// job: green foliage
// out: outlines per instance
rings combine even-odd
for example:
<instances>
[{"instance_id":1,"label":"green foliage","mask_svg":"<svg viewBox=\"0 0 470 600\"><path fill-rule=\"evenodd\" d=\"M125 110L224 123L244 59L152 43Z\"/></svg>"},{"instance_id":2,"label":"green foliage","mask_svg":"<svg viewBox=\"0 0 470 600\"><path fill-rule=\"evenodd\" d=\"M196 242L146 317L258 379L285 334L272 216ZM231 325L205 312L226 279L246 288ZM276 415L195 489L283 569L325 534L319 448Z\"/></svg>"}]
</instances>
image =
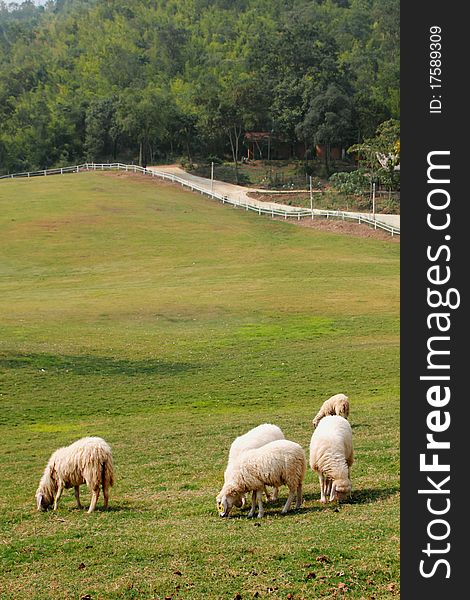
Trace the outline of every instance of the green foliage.
<instances>
[{"instance_id":1,"label":"green foliage","mask_svg":"<svg viewBox=\"0 0 470 600\"><path fill-rule=\"evenodd\" d=\"M335 84L330 84L325 90L314 96L303 121L298 125L297 130L300 137L306 140L311 140L316 144L322 144L326 146L325 157L325 166L328 175L329 173L330 151L332 145L342 145L350 138L352 121L352 110L350 98L342 88Z\"/></svg>"},{"instance_id":2,"label":"green foliage","mask_svg":"<svg viewBox=\"0 0 470 600\"><path fill-rule=\"evenodd\" d=\"M345 194L362 195L369 192L370 182L369 178L364 173L362 170L355 170L350 172L339 172L332 174L329 180L330 184L338 191Z\"/></svg>"},{"instance_id":3,"label":"green foliage","mask_svg":"<svg viewBox=\"0 0 470 600\"><path fill-rule=\"evenodd\" d=\"M115 151L119 128L116 122L116 106L112 98L92 100L86 110L85 121L85 137L84 148L87 161L96 161L101 157L111 153L115 159Z\"/></svg>"},{"instance_id":4,"label":"green foliage","mask_svg":"<svg viewBox=\"0 0 470 600\"><path fill-rule=\"evenodd\" d=\"M380 124L377 129L374 137L366 139L363 143L353 145L348 150L349 153L356 153L363 168L367 171L370 181L379 182L391 189L398 189L400 180L398 168L400 164L400 122L394 119L390 119Z\"/></svg>"},{"instance_id":5,"label":"green foliage","mask_svg":"<svg viewBox=\"0 0 470 600\"><path fill-rule=\"evenodd\" d=\"M279 138L292 143L302 139L311 148L316 138L348 145L371 136L380 122L399 116L399 0L355 0L335 2L245 0L233 2L219 0L155 2L145 0L102 2L94 0L59 0L38 8L30 2L8 6L0 2L0 170L5 172L31 168L44 168L58 162L124 156L146 162L163 157L185 155L191 162L195 155L230 157L236 165L243 152L243 135L246 130L271 131ZM317 108L321 114L319 123L314 115Z\"/></svg>"}]
</instances>

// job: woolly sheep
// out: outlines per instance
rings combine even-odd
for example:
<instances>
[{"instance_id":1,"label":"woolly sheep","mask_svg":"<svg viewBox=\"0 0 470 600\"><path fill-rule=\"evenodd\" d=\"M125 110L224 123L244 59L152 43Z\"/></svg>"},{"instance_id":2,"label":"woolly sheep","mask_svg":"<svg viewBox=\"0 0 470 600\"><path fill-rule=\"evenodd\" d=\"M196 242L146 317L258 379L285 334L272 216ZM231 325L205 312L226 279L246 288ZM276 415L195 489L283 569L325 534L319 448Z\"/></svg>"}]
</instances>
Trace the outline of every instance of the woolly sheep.
<instances>
[{"instance_id":1,"label":"woolly sheep","mask_svg":"<svg viewBox=\"0 0 470 600\"><path fill-rule=\"evenodd\" d=\"M278 426L272 424L264 423L252 429L246 433L237 437L232 443L230 448L227 466L224 475L224 483L230 476L231 470L233 465L239 457L244 451L260 447L273 440L285 439L283 432ZM271 499L275 500L278 496L278 489L276 486ZM269 496L265 489L266 496L269 500Z\"/></svg>"},{"instance_id":2,"label":"woolly sheep","mask_svg":"<svg viewBox=\"0 0 470 600\"><path fill-rule=\"evenodd\" d=\"M314 431L310 443L310 467L319 474L321 493L321 502L325 504L328 494L330 502L335 499L343 500L351 496L352 485L350 478L350 468L353 463L353 453L352 430L348 420L341 416L324 416Z\"/></svg>"},{"instance_id":3,"label":"woolly sheep","mask_svg":"<svg viewBox=\"0 0 470 600\"><path fill-rule=\"evenodd\" d=\"M220 516L227 517L233 505L240 508L243 502L242 498L248 492L252 491L252 507L247 517L253 517L258 504L258 517L264 517L264 508L262 502L262 493L266 485L277 487L286 484L289 489L289 495L281 514L287 513L295 496L297 509L302 504L302 486L306 470L306 460L304 451L300 445L294 442L284 439L270 442L258 448L244 451L233 465L228 478L217 497L217 505Z\"/></svg>"},{"instance_id":4,"label":"woolly sheep","mask_svg":"<svg viewBox=\"0 0 470 600\"><path fill-rule=\"evenodd\" d=\"M337 415L342 416L346 418L349 416L349 402L348 397L344 394L340 393L333 396L324 402L319 411L315 417L312 422L315 429L320 421L323 417L329 415Z\"/></svg>"},{"instance_id":5,"label":"woolly sheep","mask_svg":"<svg viewBox=\"0 0 470 600\"><path fill-rule=\"evenodd\" d=\"M36 494L37 510L45 510L52 505L55 511L64 488L75 487L75 496L78 508L82 508L79 493L79 486L85 483L92 492L92 497L88 513L94 512L100 491L100 485L102 486L104 499L104 507L108 508L109 488L114 482L112 454L110 446L100 437L85 437L66 447L60 448L51 455L39 484Z\"/></svg>"}]
</instances>

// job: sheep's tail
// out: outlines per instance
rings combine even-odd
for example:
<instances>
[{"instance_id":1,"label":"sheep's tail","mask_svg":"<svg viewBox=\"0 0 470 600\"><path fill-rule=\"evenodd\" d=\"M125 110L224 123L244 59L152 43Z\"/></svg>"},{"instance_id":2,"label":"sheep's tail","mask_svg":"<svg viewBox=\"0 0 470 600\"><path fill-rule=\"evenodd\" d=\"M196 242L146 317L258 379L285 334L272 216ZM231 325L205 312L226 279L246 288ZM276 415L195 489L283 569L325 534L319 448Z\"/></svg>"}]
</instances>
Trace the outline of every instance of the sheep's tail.
<instances>
[{"instance_id":1,"label":"sheep's tail","mask_svg":"<svg viewBox=\"0 0 470 600\"><path fill-rule=\"evenodd\" d=\"M108 457L102 464L102 485L103 489L107 488L114 485L114 474L112 458Z\"/></svg>"}]
</instances>

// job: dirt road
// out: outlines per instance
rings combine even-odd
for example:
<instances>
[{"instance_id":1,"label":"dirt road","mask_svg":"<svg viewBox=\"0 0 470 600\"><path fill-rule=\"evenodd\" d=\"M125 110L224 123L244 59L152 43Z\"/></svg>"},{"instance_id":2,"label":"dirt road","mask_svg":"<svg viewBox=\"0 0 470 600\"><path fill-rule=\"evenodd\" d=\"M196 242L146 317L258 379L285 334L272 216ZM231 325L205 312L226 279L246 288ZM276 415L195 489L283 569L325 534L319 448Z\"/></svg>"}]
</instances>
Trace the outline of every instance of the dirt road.
<instances>
[{"instance_id":1,"label":"dirt road","mask_svg":"<svg viewBox=\"0 0 470 600\"><path fill-rule=\"evenodd\" d=\"M263 202L249 197L248 193L256 191L261 191L256 189L215 180L212 183L210 179L188 173L178 165L156 165L148 168L153 169L177 176L188 181L198 185L209 191L213 191L230 198L236 200L242 204L246 202L264 207L271 208L275 210L279 208L286 211L296 213L300 207L282 204L274 202ZM376 214L375 219L379 222L385 223L399 229L400 227L400 215ZM360 213L348 211L344 213L356 216L360 215L370 219L374 216L370 213Z\"/></svg>"}]
</instances>

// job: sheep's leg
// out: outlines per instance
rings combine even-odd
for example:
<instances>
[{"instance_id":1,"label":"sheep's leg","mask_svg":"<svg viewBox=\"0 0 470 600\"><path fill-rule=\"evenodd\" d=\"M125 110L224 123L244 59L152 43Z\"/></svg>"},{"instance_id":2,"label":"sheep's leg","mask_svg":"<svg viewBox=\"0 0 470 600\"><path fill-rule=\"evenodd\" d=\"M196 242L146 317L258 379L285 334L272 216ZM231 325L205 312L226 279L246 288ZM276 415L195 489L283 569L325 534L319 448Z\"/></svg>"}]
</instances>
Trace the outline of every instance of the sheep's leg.
<instances>
[{"instance_id":1,"label":"sheep's leg","mask_svg":"<svg viewBox=\"0 0 470 600\"><path fill-rule=\"evenodd\" d=\"M256 506L256 495L257 495L256 491L253 491L252 494L252 505L250 510L247 516L251 519L254 515Z\"/></svg>"},{"instance_id":2,"label":"sheep's leg","mask_svg":"<svg viewBox=\"0 0 470 600\"><path fill-rule=\"evenodd\" d=\"M331 485L331 489L329 499L331 501L335 500L336 496L336 487L334 483Z\"/></svg>"},{"instance_id":3,"label":"sheep's leg","mask_svg":"<svg viewBox=\"0 0 470 600\"><path fill-rule=\"evenodd\" d=\"M109 487L106 485L104 485L103 488L104 506L105 510L106 509L108 508L109 494Z\"/></svg>"},{"instance_id":4,"label":"sheep's leg","mask_svg":"<svg viewBox=\"0 0 470 600\"><path fill-rule=\"evenodd\" d=\"M331 479L327 478L326 481L325 493L326 497L330 496L332 488L332 483L333 483Z\"/></svg>"},{"instance_id":5,"label":"sheep's leg","mask_svg":"<svg viewBox=\"0 0 470 600\"><path fill-rule=\"evenodd\" d=\"M266 501L269 502L272 500L272 496L270 495L266 486L264 486L264 493L266 497Z\"/></svg>"},{"instance_id":6,"label":"sheep's leg","mask_svg":"<svg viewBox=\"0 0 470 600\"><path fill-rule=\"evenodd\" d=\"M82 507L80 500L80 494L79 487L78 485L74 487L75 491L75 496L77 504L77 508L79 509L83 508Z\"/></svg>"},{"instance_id":7,"label":"sheep's leg","mask_svg":"<svg viewBox=\"0 0 470 600\"><path fill-rule=\"evenodd\" d=\"M100 491L99 487L92 491L92 497L88 513L91 513L95 510Z\"/></svg>"},{"instance_id":8,"label":"sheep's leg","mask_svg":"<svg viewBox=\"0 0 470 600\"><path fill-rule=\"evenodd\" d=\"M321 474L319 474L319 478L320 486L321 497L320 499L321 503L326 503L326 497L325 493L326 485L326 481L323 475Z\"/></svg>"},{"instance_id":9,"label":"sheep's leg","mask_svg":"<svg viewBox=\"0 0 470 600\"><path fill-rule=\"evenodd\" d=\"M59 482L57 491L55 495L53 509L54 511L57 510L58 503L63 492L64 486L65 485L61 482Z\"/></svg>"},{"instance_id":10,"label":"sheep's leg","mask_svg":"<svg viewBox=\"0 0 470 600\"><path fill-rule=\"evenodd\" d=\"M277 501L279 493L279 488L275 487L274 486L271 495L265 485L264 491L266 496L266 500L269 502Z\"/></svg>"},{"instance_id":11,"label":"sheep's leg","mask_svg":"<svg viewBox=\"0 0 470 600\"><path fill-rule=\"evenodd\" d=\"M299 509L301 505L303 500L302 493L302 484L298 484L300 485L297 488L297 493L296 508Z\"/></svg>"},{"instance_id":12,"label":"sheep's leg","mask_svg":"<svg viewBox=\"0 0 470 600\"><path fill-rule=\"evenodd\" d=\"M258 506L258 518L262 518L264 515L264 509L262 501L262 492L257 490L256 495Z\"/></svg>"},{"instance_id":13,"label":"sheep's leg","mask_svg":"<svg viewBox=\"0 0 470 600\"><path fill-rule=\"evenodd\" d=\"M296 495L296 491L294 491L289 488L289 493L288 498L284 507L282 510L282 514L286 514L288 511L294 498Z\"/></svg>"}]
</instances>

